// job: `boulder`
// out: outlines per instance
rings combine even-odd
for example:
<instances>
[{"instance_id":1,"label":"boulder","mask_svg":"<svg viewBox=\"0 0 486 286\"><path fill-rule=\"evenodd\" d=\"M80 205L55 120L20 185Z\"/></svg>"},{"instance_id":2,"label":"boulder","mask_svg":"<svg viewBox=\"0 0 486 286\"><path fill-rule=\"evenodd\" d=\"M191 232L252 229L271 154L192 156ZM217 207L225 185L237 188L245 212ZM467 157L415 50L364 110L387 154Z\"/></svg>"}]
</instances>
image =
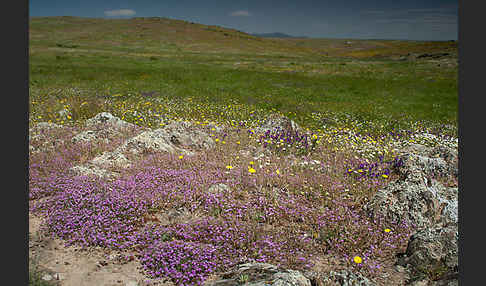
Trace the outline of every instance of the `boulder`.
<instances>
[{"instance_id":1,"label":"boulder","mask_svg":"<svg viewBox=\"0 0 486 286\"><path fill-rule=\"evenodd\" d=\"M88 163L81 165L75 166L69 169L77 176L95 176L108 180L112 180L118 177L119 174L110 171L102 168L92 163L88 162Z\"/></svg>"},{"instance_id":2,"label":"boulder","mask_svg":"<svg viewBox=\"0 0 486 286\"><path fill-rule=\"evenodd\" d=\"M338 272L336 271L331 271L328 273L323 275L321 274L319 278L319 284L329 286L375 286L376 284L360 274L361 273L353 273L347 270L342 270Z\"/></svg>"},{"instance_id":3,"label":"boulder","mask_svg":"<svg viewBox=\"0 0 486 286\"><path fill-rule=\"evenodd\" d=\"M410 265L416 274L422 274L435 279L433 280L452 280L457 279L458 273L458 251L457 247L458 237L458 231L457 226L450 226L445 227L425 228L414 234L410 240L406 252L407 255L403 262Z\"/></svg>"},{"instance_id":4,"label":"boulder","mask_svg":"<svg viewBox=\"0 0 486 286\"><path fill-rule=\"evenodd\" d=\"M273 132L271 131L279 130L285 133L290 132L288 133L294 134L297 132L304 135L304 130L296 123L292 120L284 116L276 114L272 114L266 118L262 125L254 129L258 133L264 133L268 131Z\"/></svg>"},{"instance_id":5,"label":"boulder","mask_svg":"<svg viewBox=\"0 0 486 286\"><path fill-rule=\"evenodd\" d=\"M235 285L260 286L274 285L275 286L311 286L311 281L307 278L299 271L282 269L276 266L266 263L248 263L239 265L233 270L222 274L222 279L205 283L206 286L231 286Z\"/></svg>"},{"instance_id":6,"label":"boulder","mask_svg":"<svg viewBox=\"0 0 486 286\"><path fill-rule=\"evenodd\" d=\"M444 225L453 225L457 224L457 208L458 204L457 197L457 188L447 188L436 181L423 178L423 181L416 182L404 181L391 182L387 187L375 194L371 201L365 207L372 217L380 216L385 217L389 223L396 223L405 219L420 229L439 224Z\"/></svg>"},{"instance_id":7,"label":"boulder","mask_svg":"<svg viewBox=\"0 0 486 286\"><path fill-rule=\"evenodd\" d=\"M86 128L87 127L95 128L100 127L109 127L117 129L130 128L134 128L137 126L136 125L125 121L107 112L102 112L91 118L85 121Z\"/></svg>"},{"instance_id":8,"label":"boulder","mask_svg":"<svg viewBox=\"0 0 486 286\"><path fill-rule=\"evenodd\" d=\"M446 187L433 178L439 176L457 176L457 152L449 147L441 146L431 147L415 144L405 148L402 152L403 165L395 169L401 177L396 181L391 183L377 193L365 207L371 216L382 216L391 223L406 220L414 225L416 230L409 241L405 255L400 264L409 266L415 275L424 279L410 282L414 285L454 285L457 281L458 253L458 187Z\"/></svg>"},{"instance_id":9,"label":"boulder","mask_svg":"<svg viewBox=\"0 0 486 286\"><path fill-rule=\"evenodd\" d=\"M160 129L146 131L130 139L121 146L120 146L119 151L128 151L137 154L145 152L160 152L179 153L189 155L194 153L183 148L200 149L207 149L214 146L214 142L208 134L202 131L195 129L191 123L187 122L174 122Z\"/></svg>"},{"instance_id":10,"label":"boulder","mask_svg":"<svg viewBox=\"0 0 486 286\"><path fill-rule=\"evenodd\" d=\"M130 162L125 156L123 153L115 151L111 152L104 152L100 155L96 157L91 160L91 163L96 165L102 168L108 168L112 167L123 168L127 168L131 166Z\"/></svg>"},{"instance_id":11,"label":"boulder","mask_svg":"<svg viewBox=\"0 0 486 286\"><path fill-rule=\"evenodd\" d=\"M81 132L76 135L72 137L71 142L73 143L77 143L81 142L85 143L90 142L99 142L99 141L103 142L107 144L110 142L109 138L115 138L118 136L123 136L121 135L123 134L116 130L109 128L106 129L88 130Z\"/></svg>"}]
</instances>

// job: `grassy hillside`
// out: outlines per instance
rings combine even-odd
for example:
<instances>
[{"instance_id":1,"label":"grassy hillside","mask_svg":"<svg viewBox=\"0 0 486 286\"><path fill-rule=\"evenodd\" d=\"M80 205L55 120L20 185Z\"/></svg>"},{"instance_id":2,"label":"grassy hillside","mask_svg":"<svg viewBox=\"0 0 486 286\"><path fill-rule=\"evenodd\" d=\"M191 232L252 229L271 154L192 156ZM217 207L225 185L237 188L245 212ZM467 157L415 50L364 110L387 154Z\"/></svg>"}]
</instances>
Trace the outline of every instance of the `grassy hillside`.
<instances>
[{"instance_id":1,"label":"grassy hillside","mask_svg":"<svg viewBox=\"0 0 486 286\"><path fill-rule=\"evenodd\" d=\"M29 36L30 56L30 92L35 104L31 106L32 115L59 121L54 114L46 111L63 108L58 101L64 98L81 103L81 99L74 100L67 90L71 88L83 90L79 96L90 98L109 98L116 93L122 95L124 100L138 102L143 91L155 91L163 97L188 98L222 104L236 102L257 108L280 110L305 125L320 125L311 117L316 113L350 116L382 123L420 121L432 124L457 124L457 42L434 42L310 39L276 39L258 38L236 30L162 18L102 19L67 17L35 17L30 20ZM440 59L431 58L396 60L401 55L448 53ZM39 107L45 102L50 102L46 109Z\"/></svg>"}]
</instances>

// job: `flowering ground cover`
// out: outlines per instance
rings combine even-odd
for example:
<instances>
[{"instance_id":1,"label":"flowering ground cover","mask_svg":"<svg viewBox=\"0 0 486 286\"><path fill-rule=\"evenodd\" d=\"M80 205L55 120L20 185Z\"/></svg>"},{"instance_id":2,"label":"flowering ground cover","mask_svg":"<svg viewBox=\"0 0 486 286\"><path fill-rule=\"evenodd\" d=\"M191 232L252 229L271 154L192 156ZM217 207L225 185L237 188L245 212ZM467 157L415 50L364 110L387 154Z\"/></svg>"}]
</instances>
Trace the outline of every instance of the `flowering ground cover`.
<instances>
[{"instance_id":1,"label":"flowering ground cover","mask_svg":"<svg viewBox=\"0 0 486 286\"><path fill-rule=\"evenodd\" d=\"M287 132L277 129L259 134L254 130L265 120L256 116L258 111L227 109L228 114L248 114L248 120L225 120L215 121L199 118L193 120L195 126L208 133L214 139L215 148L192 155L162 153L148 154L131 157L136 162L128 169L120 170L121 176L110 182L94 177L75 176L67 169L106 151L111 151L115 148L113 144L94 142L72 144L71 139L85 127L67 124L38 135L30 143L41 147L43 140L55 138L61 142L54 147L31 153L29 162L30 212L44 218L45 230L55 237L63 239L67 244L85 247L99 247L134 253L149 277L168 279L177 285L199 285L210 275L228 270L232 266L244 261L267 262L293 269L308 270L313 268L318 257L328 255L338 257L343 264L372 278L394 261L395 255L404 249L414 227L403 220L389 225L379 218L370 219L360 208L366 200L396 176L394 172L401 164L401 159L394 154L394 149L420 140L419 131L409 131L400 136L391 133L379 138L363 136L347 128L329 128L302 134ZM159 110L143 109L137 111L138 117L127 116L127 110L119 110L118 115L141 126L145 115L161 117L164 113ZM190 215L183 221L162 223L159 217L165 213L182 209ZM434 140L454 144L454 140L428 135L430 145ZM136 128L117 139L119 144L137 133ZM356 152L362 144L371 149L366 153ZM173 104L174 108L184 109L190 107ZM151 127L146 119L144 128ZM158 128L165 125L161 119Z\"/></svg>"}]
</instances>

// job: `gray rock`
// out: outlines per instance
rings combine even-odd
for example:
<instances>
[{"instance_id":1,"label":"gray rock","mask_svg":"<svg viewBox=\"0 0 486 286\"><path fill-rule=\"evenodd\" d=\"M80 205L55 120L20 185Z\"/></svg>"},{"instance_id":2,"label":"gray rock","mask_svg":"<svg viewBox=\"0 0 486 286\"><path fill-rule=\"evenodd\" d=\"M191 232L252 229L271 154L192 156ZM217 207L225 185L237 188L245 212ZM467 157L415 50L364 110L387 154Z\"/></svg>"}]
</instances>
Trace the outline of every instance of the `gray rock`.
<instances>
[{"instance_id":1,"label":"gray rock","mask_svg":"<svg viewBox=\"0 0 486 286\"><path fill-rule=\"evenodd\" d=\"M226 286L235 285L262 286L272 285L285 286L311 286L311 281L307 278L299 271L282 269L270 264L264 263L248 263L239 265L233 270L223 274L223 279L203 284L209 286Z\"/></svg>"},{"instance_id":2,"label":"gray rock","mask_svg":"<svg viewBox=\"0 0 486 286\"><path fill-rule=\"evenodd\" d=\"M170 135L163 129L158 129L151 131L146 131L128 140L117 149L117 151L122 152L129 152L135 154L158 152L180 153L184 154L191 153L184 150L173 145L170 141Z\"/></svg>"},{"instance_id":3,"label":"gray rock","mask_svg":"<svg viewBox=\"0 0 486 286\"><path fill-rule=\"evenodd\" d=\"M254 129L258 133L263 133L269 130L272 131L279 129L285 132L288 132L295 133L296 131L302 134L304 133L304 130L296 123L292 120L284 116L276 114L272 114L266 118L262 125Z\"/></svg>"},{"instance_id":4,"label":"gray rock","mask_svg":"<svg viewBox=\"0 0 486 286\"><path fill-rule=\"evenodd\" d=\"M422 155L432 156L434 154L438 155L442 154L449 159L454 156L445 152L438 148L431 148L416 144L411 146L407 150L408 153L402 153L404 162L403 166L397 169L400 176L399 180L392 182L383 189L376 193L375 195L365 207L372 216L381 215L388 219L389 222L397 222L405 219L414 224L419 229L430 227L440 224L443 226L457 224L458 204L458 188L447 188L431 177L435 175L451 175L451 169L446 160L440 157L434 158L426 157Z\"/></svg>"},{"instance_id":5,"label":"gray rock","mask_svg":"<svg viewBox=\"0 0 486 286\"><path fill-rule=\"evenodd\" d=\"M196 129L190 122L174 122L160 129L146 131L130 139L119 148L119 151L128 151L137 154L144 152L160 152L179 153L189 155L194 153L183 148L208 149L214 146L214 142L210 136L206 133Z\"/></svg>"},{"instance_id":6,"label":"gray rock","mask_svg":"<svg viewBox=\"0 0 486 286\"><path fill-rule=\"evenodd\" d=\"M102 168L118 167L119 168L127 168L131 166L130 161L126 158L124 154L118 151L115 151L111 152L104 152L100 155L96 157L91 160L91 163L96 165Z\"/></svg>"},{"instance_id":7,"label":"gray rock","mask_svg":"<svg viewBox=\"0 0 486 286\"><path fill-rule=\"evenodd\" d=\"M88 130L79 133L72 138L71 141L72 143L85 142L85 143L90 142L97 142L101 141L105 143L109 143L109 138L115 138L122 135L123 134L118 131L110 128L104 128L106 129Z\"/></svg>"},{"instance_id":8,"label":"gray rock","mask_svg":"<svg viewBox=\"0 0 486 286\"><path fill-rule=\"evenodd\" d=\"M222 184L216 184L212 185L208 188L208 192L212 194L223 194L231 191L229 187L227 185L220 183Z\"/></svg>"},{"instance_id":9,"label":"gray rock","mask_svg":"<svg viewBox=\"0 0 486 286\"><path fill-rule=\"evenodd\" d=\"M432 226L440 223L444 225L457 224L457 188L446 188L434 180L428 181L421 181L399 181L390 183L387 187L375 194L370 202L365 207L371 214L374 218L379 215L384 217L391 223L400 221L405 219L414 224L419 229Z\"/></svg>"},{"instance_id":10,"label":"gray rock","mask_svg":"<svg viewBox=\"0 0 486 286\"><path fill-rule=\"evenodd\" d=\"M405 261L406 263L411 265L415 270L426 274L433 273L441 273L443 276L452 275L457 272L458 260L458 248L457 244L458 238L458 230L456 226L449 226L447 227L425 228L413 235L410 240L406 251L407 257Z\"/></svg>"},{"instance_id":11,"label":"gray rock","mask_svg":"<svg viewBox=\"0 0 486 286\"><path fill-rule=\"evenodd\" d=\"M347 270L342 270L338 272L336 271L331 271L328 273L320 276L319 280L321 285L325 285L356 286L375 286L376 284L365 277L358 273L353 273Z\"/></svg>"},{"instance_id":12,"label":"gray rock","mask_svg":"<svg viewBox=\"0 0 486 286\"><path fill-rule=\"evenodd\" d=\"M107 180L111 180L116 178L120 175L118 173L112 172L108 170L101 168L98 166L89 162L88 163L81 165L75 166L69 169L77 176L95 176L106 179Z\"/></svg>"},{"instance_id":13,"label":"gray rock","mask_svg":"<svg viewBox=\"0 0 486 286\"><path fill-rule=\"evenodd\" d=\"M457 152L448 147L440 146L433 148L415 144L406 148L402 153L404 160L404 165L397 170L400 175L400 179L391 183L377 193L365 207L371 216L382 216L390 222L397 222L405 219L416 226L416 232L410 239L406 252L406 256L401 263L410 267L415 274L425 275L425 280L415 281L413 285L434 285L429 278L435 276L451 277L457 274L458 258L457 252L458 224L458 188L447 188L431 177L438 176L457 176Z\"/></svg>"},{"instance_id":14,"label":"gray rock","mask_svg":"<svg viewBox=\"0 0 486 286\"><path fill-rule=\"evenodd\" d=\"M73 136L71 140L72 143L85 142L89 142L97 140L97 138L96 131L92 130L88 130L77 134L78 135Z\"/></svg>"},{"instance_id":15,"label":"gray rock","mask_svg":"<svg viewBox=\"0 0 486 286\"><path fill-rule=\"evenodd\" d=\"M125 282L125 286L138 286L139 285L136 281L130 280L132 281L128 281L126 284Z\"/></svg>"},{"instance_id":16,"label":"gray rock","mask_svg":"<svg viewBox=\"0 0 486 286\"><path fill-rule=\"evenodd\" d=\"M52 275L48 274L44 274L42 277L42 280L47 281L51 281L53 279Z\"/></svg>"},{"instance_id":17,"label":"gray rock","mask_svg":"<svg viewBox=\"0 0 486 286\"><path fill-rule=\"evenodd\" d=\"M102 112L91 118L87 120L86 119L85 125L88 127L93 127L108 126L117 129L130 128L134 128L137 126L135 125L127 122L107 112Z\"/></svg>"}]
</instances>

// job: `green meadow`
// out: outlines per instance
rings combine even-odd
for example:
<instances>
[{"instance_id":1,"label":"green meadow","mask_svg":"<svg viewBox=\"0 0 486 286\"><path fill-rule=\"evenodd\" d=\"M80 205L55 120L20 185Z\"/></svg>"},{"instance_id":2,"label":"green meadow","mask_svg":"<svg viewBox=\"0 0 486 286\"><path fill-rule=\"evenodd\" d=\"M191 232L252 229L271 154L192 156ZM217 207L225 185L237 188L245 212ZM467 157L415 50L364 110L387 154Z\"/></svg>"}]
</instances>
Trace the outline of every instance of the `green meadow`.
<instances>
[{"instance_id":1,"label":"green meadow","mask_svg":"<svg viewBox=\"0 0 486 286\"><path fill-rule=\"evenodd\" d=\"M392 128L419 121L428 126L457 125L457 43L440 42L377 41L353 40L349 48L338 40L304 39L275 39L259 38L232 30L167 19L144 19L110 20L68 17L31 18L29 31L30 45L29 65L30 98L38 103L30 109L37 115L55 121L54 108L62 109L54 103L63 99L82 102L81 98L104 99L119 95L114 101L141 101L141 93L154 91L161 96L179 100L191 99L221 105L235 102L264 110L278 110L289 115L299 123L308 126L320 126L311 114L320 113L340 118L348 117L380 123ZM399 60L408 53L449 53L447 57L440 59ZM75 100L68 89L80 89ZM48 102L48 109L40 106Z\"/></svg>"}]
</instances>

